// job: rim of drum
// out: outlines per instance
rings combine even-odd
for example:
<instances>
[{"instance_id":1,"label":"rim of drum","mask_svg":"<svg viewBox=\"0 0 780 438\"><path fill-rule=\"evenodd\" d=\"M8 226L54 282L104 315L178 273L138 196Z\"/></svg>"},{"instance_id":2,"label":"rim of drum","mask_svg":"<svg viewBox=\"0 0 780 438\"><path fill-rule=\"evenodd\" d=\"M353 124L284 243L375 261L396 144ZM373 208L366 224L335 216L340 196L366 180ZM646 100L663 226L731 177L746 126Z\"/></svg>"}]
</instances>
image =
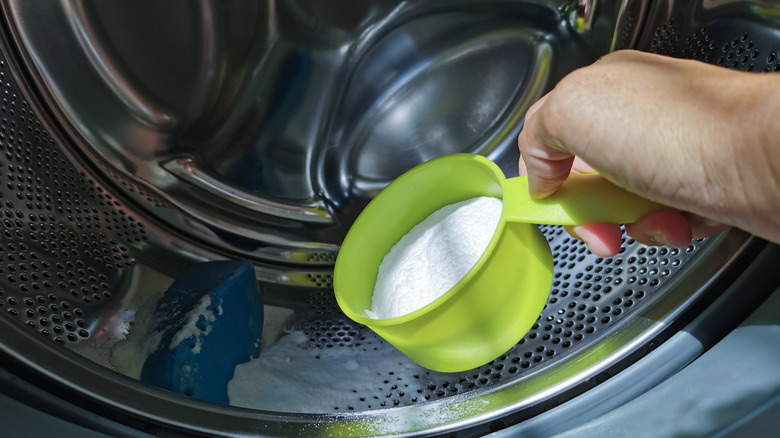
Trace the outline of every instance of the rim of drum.
<instances>
[{"instance_id":1,"label":"rim of drum","mask_svg":"<svg viewBox=\"0 0 780 438\"><path fill-rule=\"evenodd\" d=\"M146 385L103 367L38 335L10 318L0 318L3 335L0 339L0 350L10 366L37 384L88 406L102 406L119 416L128 416L195 433L224 436L257 433L272 435L372 435L396 433L406 435L445 433L486 424L510 414L516 416L514 421L532 416L593 387L654 348L695 316L702 306L715 301L727 285L766 244L737 230L730 230L708 240L698 250L696 259L679 272L653 302L619 325L609 337L603 336L589 346L507 382L458 395L414 405L363 412L323 414L286 414L215 405L172 394ZM188 244L182 239L180 249L192 258L212 258L217 254ZM262 265L257 267L261 278L276 280L291 274L267 270ZM171 230L157 226L150 220L146 229L151 236L170 236ZM81 168L91 168L91 163L76 154L68 154L69 159L80 162ZM53 135L67 139L67 134L51 127ZM672 289L690 291L686 294L675 294ZM105 179L96 171L94 177L98 180ZM311 284L305 278L300 284ZM25 90L35 89L28 84Z\"/></svg>"}]
</instances>

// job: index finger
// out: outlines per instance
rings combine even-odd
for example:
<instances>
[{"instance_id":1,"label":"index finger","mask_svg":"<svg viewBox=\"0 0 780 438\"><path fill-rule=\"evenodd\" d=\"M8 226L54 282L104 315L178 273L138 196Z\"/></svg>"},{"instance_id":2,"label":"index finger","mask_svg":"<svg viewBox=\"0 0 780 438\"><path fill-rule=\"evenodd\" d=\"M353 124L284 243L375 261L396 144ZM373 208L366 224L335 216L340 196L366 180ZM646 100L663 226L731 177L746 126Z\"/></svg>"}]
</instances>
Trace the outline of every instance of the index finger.
<instances>
[{"instance_id":1,"label":"index finger","mask_svg":"<svg viewBox=\"0 0 780 438\"><path fill-rule=\"evenodd\" d=\"M520 151L521 163L519 163L520 173L528 176L530 196L537 198L542 198L548 196L556 191L570 173L574 159L574 155L567 151L564 146L546 131L544 121L545 114L543 110L547 95L530 107L525 116L523 128L518 137L518 147Z\"/></svg>"}]
</instances>

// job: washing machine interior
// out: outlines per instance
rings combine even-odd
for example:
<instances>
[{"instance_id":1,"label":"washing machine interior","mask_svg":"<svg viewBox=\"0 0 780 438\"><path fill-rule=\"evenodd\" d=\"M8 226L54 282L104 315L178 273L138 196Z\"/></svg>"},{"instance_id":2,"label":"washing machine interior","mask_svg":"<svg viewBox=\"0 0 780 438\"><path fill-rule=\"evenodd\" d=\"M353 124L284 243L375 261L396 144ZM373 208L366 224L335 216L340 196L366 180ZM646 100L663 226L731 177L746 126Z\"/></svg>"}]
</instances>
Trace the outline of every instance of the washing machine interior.
<instances>
[{"instance_id":1,"label":"washing machine interior","mask_svg":"<svg viewBox=\"0 0 780 438\"><path fill-rule=\"evenodd\" d=\"M555 260L554 281L546 307L530 332L508 352L482 367L462 373L436 373L417 366L362 325L349 321L334 304L331 272L340 241L363 206L393 178L418 163L450 152L473 152L494 159L510 177L517 172L516 140L525 110L568 72L616 49L633 48L756 72L780 71L780 17L768 2L706 1L382 1L156 2L7 0L2 3L0 141L0 211L4 225L0 253L0 354L4 366L50 393L132 427L169 433L220 435L479 435L522 421L590 390L646 355L713 303L768 244L735 229L681 248L645 247L626 237L617 257L599 258L557 226L542 226ZM153 331L149 316L174 278L192 263L215 259L241 259L253 262L266 307L260 356L239 368L246 379L232 385L231 405L216 405L138 382ZM771 289L743 290L745 302L760 302Z\"/></svg>"}]
</instances>

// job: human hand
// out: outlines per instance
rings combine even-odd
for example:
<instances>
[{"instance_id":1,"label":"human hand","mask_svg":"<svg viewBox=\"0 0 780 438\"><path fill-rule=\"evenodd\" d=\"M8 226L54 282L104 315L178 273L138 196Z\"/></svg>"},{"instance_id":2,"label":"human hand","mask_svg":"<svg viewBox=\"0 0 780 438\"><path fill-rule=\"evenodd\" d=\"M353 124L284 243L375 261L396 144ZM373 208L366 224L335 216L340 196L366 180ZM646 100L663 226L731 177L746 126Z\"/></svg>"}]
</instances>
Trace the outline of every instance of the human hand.
<instances>
[{"instance_id":1,"label":"human hand","mask_svg":"<svg viewBox=\"0 0 780 438\"><path fill-rule=\"evenodd\" d=\"M709 236L731 224L774 241L780 240L780 158L778 154L780 134L772 119L779 106L767 90L778 89L778 76L739 72L694 61L681 60L632 51L621 51L606 56L592 65L573 72L528 110L518 143L521 152L520 173L528 175L531 196L544 197L554 192L571 172L597 172L619 186L636 194L669 206L671 210L654 213L633 224L626 224L626 232L641 243L686 246L694 238ZM621 232L618 224L589 224L568 229L571 233L585 241L594 253L604 256L615 255L620 248Z\"/></svg>"}]
</instances>

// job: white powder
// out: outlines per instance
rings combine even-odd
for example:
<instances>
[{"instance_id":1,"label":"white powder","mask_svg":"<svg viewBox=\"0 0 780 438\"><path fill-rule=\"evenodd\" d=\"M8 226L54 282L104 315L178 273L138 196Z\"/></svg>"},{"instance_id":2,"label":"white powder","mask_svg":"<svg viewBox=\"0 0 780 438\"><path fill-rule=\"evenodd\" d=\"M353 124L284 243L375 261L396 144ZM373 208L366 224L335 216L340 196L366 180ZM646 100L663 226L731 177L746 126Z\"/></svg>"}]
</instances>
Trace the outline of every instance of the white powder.
<instances>
[{"instance_id":1,"label":"white powder","mask_svg":"<svg viewBox=\"0 0 780 438\"><path fill-rule=\"evenodd\" d=\"M212 305L211 296L206 293L201 299L198 305L185 315L186 321L178 332L173 337L169 345L169 349L173 350L182 342L191 338L195 337L195 342L191 353L196 354L200 353L203 340L203 337L209 334L212 328L211 324L217 320L216 315L221 315L221 305L216 306L217 314L208 308ZM205 324L197 325L202 318L206 320Z\"/></svg>"},{"instance_id":2,"label":"white powder","mask_svg":"<svg viewBox=\"0 0 780 438\"><path fill-rule=\"evenodd\" d=\"M124 340L119 341L111 347L109 359L110 367L119 372L133 378L140 379L145 362L149 355L158 349L164 333L172 327L163 327L157 330L160 316L157 312L165 309L164 305L159 305L162 295L144 300L137 309L131 309L125 310L133 315ZM216 307L216 313L207 308L212 304L210 295L204 295L196 306L185 315L186 321L172 339L168 348L172 350L185 340L195 338L192 350L194 354L200 353L203 339L212 329L211 323L216 322L216 316L222 314L221 306ZM206 322L199 328L197 324L202 316Z\"/></svg>"},{"instance_id":3,"label":"white powder","mask_svg":"<svg viewBox=\"0 0 780 438\"><path fill-rule=\"evenodd\" d=\"M133 315L132 323L128 328L125 339L116 343L111 349L109 360L112 368L121 373L133 378L140 379L143 366L148 356L157 349L162 337L162 332L155 331L157 320L154 316L162 295L148 298L141 302L137 309L128 309Z\"/></svg>"},{"instance_id":4,"label":"white powder","mask_svg":"<svg viewBox=\"0 0 780 438\"><path fill-rule=\"evenodd\" d=\"M423 307L438 298L450 289L471 269L487 247L497 227L502 207L502 200L490 197L477 197L441 208L414 227L392 247L380 265L372 300L372 309L366 312L367 316L374 319L390 318L407 314Z\"/></svg>"},{"instance_id":5,"label":"white powder","mask_svg":"<svg viewBox=\"0 0 780 438\"><path fill-rule=\"evenodd\" d=\"M258 358L236 366L234 376L228 384L229 405L274 412L321 414L360 412L366 410L384 409L382 417L372 421L377 433L365 433L372 425L349 421L345 428L352 424L356 426L355 436L387 435L391 432L402 432L428 425L442 425L484 412L490 407L489 401L459 399L454 395L448 400L459 400L458 404L433 404L427 408L425 394L445 382L452 382L452 375L430 371L413 362L397 349L365 328L356 336L360 341L345 346L317 347L310 337L300 330L288 332L274 344L263 350ZM458 383L444 384L454 394L465 394L483 375L462 374ZM409 416L404 410L386 408L414 404L426 413Z\"/></svg>"},{"instance_id":6,"label":"white powder","mask_svg":"<svg viewBox=\"0 0 780 438\"><path fill-rule=\"evenodd\" d=\"M348 412L350 407L365 409L369 404L373 410L393 406L392 400L385 397L391 391L397 396L399 390L390 388L402 381L411 386L401 389L410 397L434 382L428 378L432 373L411 361L395 348L373 334L367 334L366 339L355 345L327 347L316 347L302 331L292 331L261 352L259 357L237 366L228 387L229 405L276 412L305 413L331 413L335 410Z\"/></svg>"}]
</instances>

